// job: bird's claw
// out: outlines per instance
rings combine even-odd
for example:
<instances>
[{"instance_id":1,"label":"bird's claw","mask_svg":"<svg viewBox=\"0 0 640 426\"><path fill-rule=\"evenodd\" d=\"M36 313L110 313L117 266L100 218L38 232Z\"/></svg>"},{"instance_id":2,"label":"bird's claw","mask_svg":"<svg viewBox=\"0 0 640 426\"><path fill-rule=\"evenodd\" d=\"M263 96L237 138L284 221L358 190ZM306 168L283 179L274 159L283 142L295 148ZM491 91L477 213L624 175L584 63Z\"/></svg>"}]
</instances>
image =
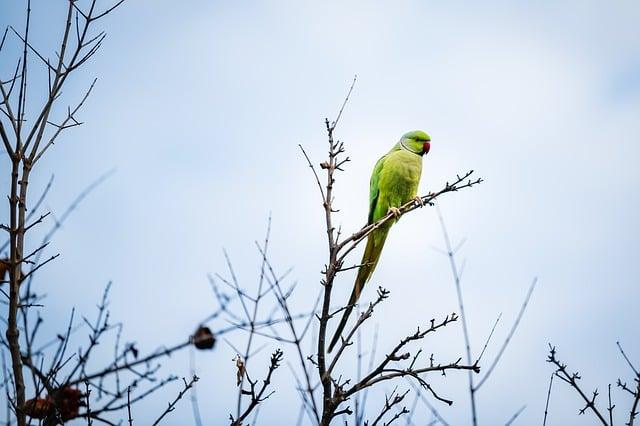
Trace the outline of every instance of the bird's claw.
<instances>
[{"instance_id":1,"label":"bird's claw","mask_svg":"<svg viewBox=\"0 0 640 426\"><path fill-rule=\"evenodd\" d=\"M416 196L414 199L414 200L418 206L423 207L424 207L425 203L424 202L420 196Z\"/></svg>"},{"instance_id":2,"label":"bird's claw","mask_svg":"<svg viewBox=\"0 0 640 426\"><path fill-rule=\"evenodd\" d=\"M401 216L401 212L399 208L395 207L390 207L389 209L389 213L390 211L396 219L400 217Z\"/></svg>"}]
</instances>

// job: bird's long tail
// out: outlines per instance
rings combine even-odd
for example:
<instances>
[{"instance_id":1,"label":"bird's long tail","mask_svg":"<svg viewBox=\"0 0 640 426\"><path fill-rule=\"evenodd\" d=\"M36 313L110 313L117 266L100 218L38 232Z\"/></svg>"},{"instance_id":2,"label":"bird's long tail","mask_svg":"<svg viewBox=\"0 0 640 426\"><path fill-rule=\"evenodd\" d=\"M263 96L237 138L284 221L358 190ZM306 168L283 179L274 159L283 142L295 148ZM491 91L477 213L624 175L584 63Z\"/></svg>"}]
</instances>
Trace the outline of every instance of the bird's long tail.
<instances>
[{"instance_id":1,"label":"bird's long tail","mask_svg":"<svg viewBox=\"0 0 640 426\"><path fill-rule=\"evenodd\" d=\"M339 324L331 341L328 348L330 353L340 338L355 304L360 296L362 289L372 276L377 264L390 227L383 226L369 235L366 246L354 285L353 290L348 303L345 309Z\"/></svg>"}]
</instances>

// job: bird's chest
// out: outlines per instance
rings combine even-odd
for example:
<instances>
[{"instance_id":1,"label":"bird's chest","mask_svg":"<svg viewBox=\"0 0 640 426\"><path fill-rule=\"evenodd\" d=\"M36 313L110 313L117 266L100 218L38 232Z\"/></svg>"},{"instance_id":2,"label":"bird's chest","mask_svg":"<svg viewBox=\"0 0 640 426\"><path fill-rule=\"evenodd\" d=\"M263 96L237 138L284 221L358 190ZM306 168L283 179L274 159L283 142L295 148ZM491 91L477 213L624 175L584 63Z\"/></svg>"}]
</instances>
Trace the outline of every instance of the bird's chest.
<instances>
[{"instance_id":1,"label":"bird's chest","mask_svg":"<svg viewBox=\"0 0 640 426\"><path fill-rule=\"evenodd\" d=\"M381 192L384 192L396 194L404 200L407 200L415 196L420 178L422 166L422 158L411 153L399 152L393 156L395 157L390 159L389 164L385 164L385 169L381 179L380 186Z\"/></svg>"}]
</instances>

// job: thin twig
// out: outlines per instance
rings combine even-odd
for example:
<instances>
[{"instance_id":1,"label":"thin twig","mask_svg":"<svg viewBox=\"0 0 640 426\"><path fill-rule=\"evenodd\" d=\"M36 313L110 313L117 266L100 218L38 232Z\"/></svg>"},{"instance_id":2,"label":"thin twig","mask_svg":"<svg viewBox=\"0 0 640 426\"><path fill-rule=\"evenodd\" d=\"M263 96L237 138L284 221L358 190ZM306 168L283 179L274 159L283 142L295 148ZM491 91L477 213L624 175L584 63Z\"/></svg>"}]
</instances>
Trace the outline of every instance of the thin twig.
<instances>
[{"instance_id":1,"label":"thin twig","mask_svg":"<svg viewBox=\"0 0 640 426\"><path fill-rule=\"evenodd\" d=\"M555 373L550 376L549 384L546 401L543 422L543 426L546 426L546 423L548 415L548 411L550 400L552 387L555 374Z\"/></svg>"},{"instance_id":2,"label":"thin twig","mask_svg":"<svg viewBox=\"0 0 640 426\"><path fill-rule=\"evenodd\" d=\"M586 405L578 413L583 414L589 409L601 423L606 426L610 426L600 411L595 404L595 401L598 394L597 388L593 393L592 399L588 397L578 384L578 382L581 378L578 373L569 373L567 370L567 365L562 363L556 358L556 348L550 345L550 349L547 362L554 364L556 367L555 375L560 379L571 386L580 396Z\"/></svg>"},{"instance_id":3,"label":"thin twig","mask_svg":"<svg viewBox=\"0 0 640 426\"><path fill-rule=\"evenodd\" d=\"M186 392L188 392L199 379L197 376L193 376L191 380L188 382L183 377L183 383L184 387L173 401L168 404L168 406L160 416L154 421L153 426L159 424L166 415L175 410L175 407L178 401L183 397Z\"/></svg>"},{"instance_id":4,"label":"thin twig","mask_svg":"<svg viewBox=\"0 0 640 426\"><path fill-rule=\"evenodd\" d=\"M521 320L537 283L537 277L533 279L532 283L529 288L526 296L514 323L505 340L494 360L483 377L479 381L475 388L476 391L485 383L488 378L495 368L510 342Z\"/></svg>"},{"instance_id":5,"label":"thin twig","mask_svg":"<svg viewBox=\"0 0 640 426\"><path fill-rule=\"evenodd\" d=\"M449 261L453 280L456 291L457 299L461 318L467 363L471 365L471 352L470 339L465 311L462 291L460 281L460 276L456 263L449 236L440 208L436 204L436 209L439 219L446 247L447 254ZM474 386L474 377L472 371L468 371L468 386L470 401L472 422L473 426L477 426L477 413L475 395L476 389Z\"/></svg>"},{"instance_id":6,"label":"thin twig","mask_svg":"<svg viewBox=\"0 0 640 426\"><path fill-rule=\"evenodd\" d=\"M517 411L516 412L505 424L505 426L509 426L512 425L522 412L526 409L526 405L524 405Z\"/></svg>"}]
</instances>

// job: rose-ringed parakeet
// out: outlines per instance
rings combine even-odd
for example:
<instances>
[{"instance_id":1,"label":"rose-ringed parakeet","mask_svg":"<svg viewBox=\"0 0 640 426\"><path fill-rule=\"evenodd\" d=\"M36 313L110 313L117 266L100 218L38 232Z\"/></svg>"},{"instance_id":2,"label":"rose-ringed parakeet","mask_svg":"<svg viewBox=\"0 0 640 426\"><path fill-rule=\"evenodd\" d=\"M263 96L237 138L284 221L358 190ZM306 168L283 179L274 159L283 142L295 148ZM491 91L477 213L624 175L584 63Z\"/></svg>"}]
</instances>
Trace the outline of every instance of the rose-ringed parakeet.
<instances>
[{"instance_id":1,"label":"rose-ringed parakeet","mask_svg":"<svg viewBox=\"0 0 640 426\"><path fill-rule=\"evenodd\" d=\"M422 168L422 156L428 153L430 148L430 136L423 131L418 130L409 132L403 135L398 143L385 155L376 162L370 181L370 190L368 224L372 224L391 212L395 215L396 219L389 220L369 234L366 246L350 298L339 324L329 346L330 352L340 338L341 334L365 284L369 281L377 264L389 230L400 214L399 207L411 200L415 199L422 203L417 194Z\"/></svg>"}]
</instances>

